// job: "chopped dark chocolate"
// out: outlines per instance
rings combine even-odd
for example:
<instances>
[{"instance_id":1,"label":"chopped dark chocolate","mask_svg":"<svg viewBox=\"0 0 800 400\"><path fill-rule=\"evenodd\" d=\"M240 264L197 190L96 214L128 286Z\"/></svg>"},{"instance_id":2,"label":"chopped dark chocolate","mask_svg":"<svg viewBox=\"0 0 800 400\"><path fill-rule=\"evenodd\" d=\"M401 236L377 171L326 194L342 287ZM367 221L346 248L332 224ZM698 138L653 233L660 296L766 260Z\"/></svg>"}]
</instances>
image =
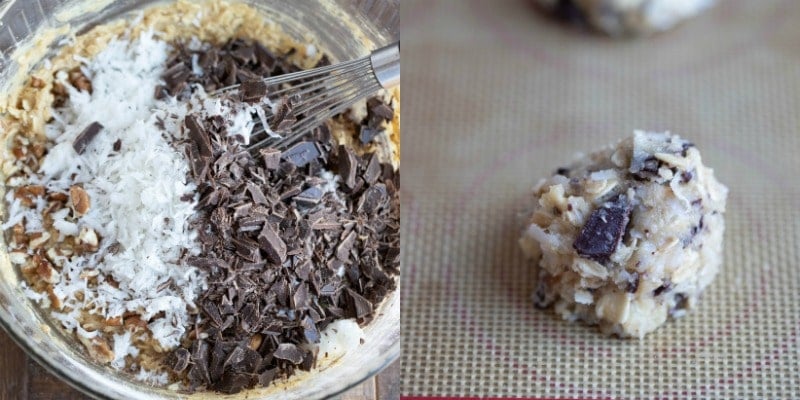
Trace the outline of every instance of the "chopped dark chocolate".
<instances>
[{"instance_id":1,"label":"chopped dark chocolate","mask_svg":"<svg viewBox=\"0 0 800 400\"><path fill-rule=\"evenodd\" d=\"M312 207L320 202L324 194L322 190L318 187L314 186L307 189L295 196L294 199L298 205L302 205L308 207Z\"/></svg>"},{"instance_id":2,"label":"chopped dark chocolate","mask_svg":"<svg viewBox=\"0 0 800 400\"><path fill-rule=\"evenodd\" d=\"M282 155L282 159L289 161L291 163L297 167L302 167L304 166L313 160L317 159L320 155L319 149L315 143L307 141L303 141L286 150Z\"/></svg>"},{"instance_id":3,"label":"chopped dark chocolate","mask_svg":"<svg viewBox=\"0 0 800 400\"><path fill-rule=\"evenodd\" d=\"M276 349L273 356L276 358L281 359L289 361L294 364L300 364L303 360L303 351L299 349L296 345L289 343L282 343L278 345L277 351Z\"/></svg>"},{"instance_id":4,"label":"chopped dark chocolate","mask_svg":"<svg viewBox=\"0 0 800 400\"><path fill-rule=\"evenodd\" d=\"M93 122L83 130L77 137L73 143L73 148L78 154L82 154L86 149L99 132L103 129L103 125L98 122Z\"/></svg>"},{"instance_id":5,"label":"chopped dark chocolate","mask_svg":"<svg viewBox=\"0 0 800 400\"><path fill-rule=\"evenodd\" d=\"M278 168L282 154L280 150L273 148L264 148L259 151L264 161L265 168L268 170L274 170Z\"/></svg>"},{"instance_id":6,"label":"chopped dark chocolate","mask_svg":"<svg viewBox=\"0 0 800 400\"><path fill-rule=\"evenodd\" d=\"M356 176L358 164L356 156L351 149L344 146L340 146L340 150L339 173L343 180L346 186L352 189L356 186Z\"/></svg>"},{"instance_id":7,"label":"chopped dark chocolate","mask_svg":"<svg viewBox=\"0 0 800 400\"><path fill-rule=\"evenodd\" d=\"M625 195L619 195L617 198L595 209L590 215L587 221L581 230L573 245L579 255L596 261L602 264L606 263L610 257L614 253L626 230L632 209Z\"/></svg>"},{"instance_id":8,"label":"chopped dark chocolate","mask_svg":"<svg viewBox=\"0 0 800 400\"><path fill-rule=\"evenodd\" d=\"M184 120L184 123L189 133L189 137L192 139L198 150L201 157L210 157L212 154L212 149L209 137L204 128L200 124L196 116L191 115L187 115Z\"/></svg>"},{"instance_id":9,"label":"chopped dark chocolate","mask_svg":"<svg viewBox=\"0 0 800 400\"><path fill-rule=\"evenodd\" d=\"M398 174L375 154L360 156L335 146L328 127L323 125L284 153L267 147L252 155L236 137L229 137L227 121L220 117L206 118L192 112L183 120L188 138L184 152L189 160L191 177L197 185L197 192L184 196L185 201L198 200L197 217L193 223L202 251L201 256L186 255L181 261L209 274L208 287L197 300L199 311L184 345L172 353L166 366L184 369L174 372L187 380L189 390L204 388L232 394L258 384L265 385L299 371L312 369L316 356L304 344L318 342L323 329L340 318L358 318L363 324L372 319L375 307L397 286L394 278L400 269ZM239 94L254 100L262 89L249 86L254 77L268 76L299 69L260 45L234 39L224 45L190 53L185 46L178 46L178 55L169 61L170 80L179 97L189 95L198 85L210 91L234 83L244 83ZM288 98L280 107L281 121L270 121L286 129L297 121ZM344 161L349 182L330 189L323 174L329 171L341 173ZM369 110L368 126L388 115L386 108L373 101ZM204 74L182 77L196 54ZM227 101L241 101L242 97L232 96Z\"/></svg>"},{"instance_id":10,"label":"chopped dark chocolate","mask_svg":"<svg viewBox=\"0 0 800 400\"><path fill-rule=\"evenodd\" d=\"M286 245L279 235L276 229L269 224L265 224L265 225L261 232L259 233L258 238L259 243L266 254L269 261L278 264L282 264L286 259L286 253L287 249Z\"/></svg>"},{"instance_id":11,"label":"chopped dark chocolate","mask_svg":"<svg viewBox=\"0 0 800 400\"><path fill-rule=\"evenodd\" d=\"M240 88L242 95L242 100L249 103L254 103L260 101L267 93L267 88L266 83L262 80L251 80L242 83Z\"/></svg>"},{"instance_id":12,"label":"chopped dark chocolate","mask_svg":"<svg viewBox=\"0 0 800 400\"><path fill-rule=\"evenodd\" d=\"M366 144L372 141L377 135L381 133L381 131L370 127L365 125L360 126L359 138L362 144Z\"/></svg>"}]
</instances>

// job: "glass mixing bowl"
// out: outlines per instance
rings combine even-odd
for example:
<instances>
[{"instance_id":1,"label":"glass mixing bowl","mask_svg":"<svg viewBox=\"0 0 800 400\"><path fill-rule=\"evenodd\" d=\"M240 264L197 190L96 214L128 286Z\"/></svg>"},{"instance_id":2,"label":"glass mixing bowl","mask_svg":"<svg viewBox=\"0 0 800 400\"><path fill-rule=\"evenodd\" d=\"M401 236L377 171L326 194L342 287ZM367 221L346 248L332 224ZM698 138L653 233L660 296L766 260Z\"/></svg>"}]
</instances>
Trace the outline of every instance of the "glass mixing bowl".
<instances>
[{"instance_id":1,"label":"glass mixing bowl","mask_svg":"<svg viewBox=\"0 0 800 400\"><path fill-rule=\"evenodd\" d=\"M400 297L398 288L378 309L374 321L364 328L366 342L356 351L350 351L333 364L307 374L299 375L265 388L258 388L233 395L222 395L210 392L190 394L180 394L170 390L146 386L91 361L73 339L52 322L36 305L26 299L19 285L21 277L9 259L4 241L0 236L0 322L9 335L33 358L55 375L81 391L96 398L125 399L203 399L207 398L236 399L309 399L329 397L345 391L377 373L400 356ZM334 60L344 60L364 55L370 50L399 39L399 0L313 0L295 1L273 0L244 0L265 13L267 17L279 23L286 32L299 40L309 34ZM158 2L151 0L86 0L0 0L0 87L7 88L8 80L19 68L11 54L34 36L38 29L58 27L66 22L79 31ZM84 13L62 11L85 2ZM0 131L4 144L7 135Z\"/></svg>"}]
</instances>

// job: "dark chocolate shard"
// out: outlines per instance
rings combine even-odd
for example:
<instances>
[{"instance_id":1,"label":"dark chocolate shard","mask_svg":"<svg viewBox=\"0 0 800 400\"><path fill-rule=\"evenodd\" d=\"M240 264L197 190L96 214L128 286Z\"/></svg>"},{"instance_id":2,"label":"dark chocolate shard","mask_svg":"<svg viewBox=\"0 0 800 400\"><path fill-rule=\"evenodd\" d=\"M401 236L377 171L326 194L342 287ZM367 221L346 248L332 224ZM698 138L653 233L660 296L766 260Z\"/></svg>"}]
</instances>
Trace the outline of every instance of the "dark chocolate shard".
<instances>
[{"instance_id":1,"label":"dark chocolate shard","mask_svg":"<svg viewBox=\"0 0 800 400\"><path fill-rule=\"evenodd\" d=\"M344 262L348 262L350 257L350 253L355 243L356 235L355 231L351 231L342 241L339 245L336 250L336 258Z\"/></svg>"},{"instance_id":2,"label":"dark chocolate shard","mask_svg":"<svg viewBox=\"0 0 800 400\"><path fill-rule=\"evenodd\" d=\"M264 162L265 168L268 170L274 170L278 168L282 154L280 150L273 148L264 148L258 151L261 155Z\"/></svg>"},{"instance_id":3,"label":"dark chocolate shard","mask_svg":"<svg viewBox=\"0 0 800 400\"><path fill-rule=\"evenodd\" d=\"M250 80L242 83L240 88L242 95L242 100L249 103L254 103L260 101L267 93L267 87L266 83L262 80Z\"/></svg>"},{"instance_id":4,"label":"dark chocolate shard","mask_svg":"<svg viewBox=\"0 0 800 400\"><path fill-rule=\"evenodd\" d=\"M259 385L264 386L266 386L272 383L272 382L275 378L277 374L277 368L272 368L274 369L270 369L266 370L259 375L258 379Z\"/></svg>"},{"instance_id":5,"label":"dark chocolate shard","mask_svg":"<svg viewBox=\"0 0 800 400\"><path fill-rule=\"evenodd\" d=\"M230 52L231 56L235 59L244 64L247 63L256 61L255 51L254 46L250 45L249 46L245 46L237 48L237 49Z\"/></svg>"},{"instance_id":6,"label":"dark chocolate shard","mask_svg":"<svg viewBox=\"0 0 800 400\"><path fill-rule=\"evenodd\" d=\"M282 264L286 259L287 247L275 228L273 228L271 224L266 224L258 236L258 241L262 249L266 254L269 261L276 264Z\"/></svg>"},{"instance_id":7,"label":"dark chocolate shard","mask_svg":"<svg viewBox=\"0 0 800 400\"><path fill-rule=\"evenodd\" d=\"M654 296L658 296L665 292L670 290L672 287L672 283L668 281L667 281L655 289L653 293Z\"/></svg>"},{"instance_id":8,"label":"dark chocolate shard","mask_svg":"<svg viewBox=\"0 0 800 400\"><path fill-rule=\"evenodd\" d=\"M632 209L625 195L619 195L617 198L599 207L592 212L573 245L579 255L596 261L602 264L606 263L615 251L625 232L629 221Z\"/></svg>"},{"instance_id":9,"label":"dark chocolate shard","mask_svg":"<svg viewBox=\"0 0 800 400\"><path fill-rule=\"evenodd\" d=\"M303 360L303 351L299 349L296 345L289 343L280 343L274 353L274 357L280 359L288 361L294 364L300 364Z\"/></svg>"},{"instance_id":10,"label":"dark chocolate shard","mask_svg":"<svg viewBox=\"0 0 800 400\"><path fill-rule=\"evenodd\" d=\"M356 174L358 166L356 155L348 148L344 146L340 146L339 173L343 180L346 186L352 189L356 186Z\"/></svg>"},{"instance_id":11,"label":"dark chocolate shard","mask_svg":"<svg viewBox=\"0 0 800 400\"><path fill-rule=\"evenodd\" d=\"M73 143L73 148L78 154L82 154L100 131L104 127L97 121L93 122L80 133L77 137Z\"/></svg>"},{"instance_id":12,"label":"dark chocolate shard","mask_svg":"<svg viewBox=\"0 0 800 400\"><path fill-rule=\"evenodd\" d=\"M313 319L307 315L301 322L301 326L303 329L304 336L306 340L310 343L318 343L320 339L320 334Z\"/></svg>"},{"instance_id":13,"label":"dark chocolate shard","mask_svg":"<svg viewBox=\"0 0 800 400\"><path fill-rule=\"evenodd\" d=\"M356 211L371 214L375 212L385 201L387 194L386 186L383 184L377 184L365 190L358 201Z\"/></svg>"},{"instance_id":14,"label":"dark chocolate shard","mask_svg":"<svg viewBox=\"0 0 800 400\"><path fill-rule=\"evenodd\" d=\"M190 358L191 356L188 350L184 348L179 348L172 352L167 360L167 364L174 372L178 374L182 372L188 367Z\"/></svg>"},{"instance_id":15,"label":"dark chocolate shard","mask_svg":"<svg viewBox=\"0 0 800 400\"><path fill-rule=\"evenodd\" d=\"M375 129L365 125L360 125L359 138L362 144L367 144L373 140L377 135L381 133L380 129Z\"/></svg>"},{"instance_id":16,"label":"dark chocolate shard","mask_svg":"<svg viewBox=\"0 0 800 400\"><path fill-rule=\"evenodd\" d=\"M320 202L324 194L322 190L318 187L314 186L307 189L295 196L294 199L297 202L298 206L312 207Z\"/></svg>"},{"instance_id":17,"label":"dark chocolate shard","mask_svg":"<svg viewBox=\"0 0 800 400\"><path fill-rule=\"evenodd\" d=\"M367 185L372 185L377 181L381 174L381 169L379 157L375 152L370 157L369 161L365 170L362 176Z\"/></svg>"},{"instance_id":18,"label":"dark chocolate shard","mask_svg":"<svg viewBox=\"0 0 800 400\"><path fill-rule=\"evenodd\" d=\"M391 120L394 116L394 112L391 107L376 98L369 99L367 105L370 112L371 113L380 118L386 120Z\"/></svg>"},{"instance_id":19,"label":"dark chocolate shard","mask_svg":"<svg viewBox=\"0 0 800 400\"><path fill-rule=\"evenodd\" d=\"M315 143L307 141L303 141L293 146L282 154L282 159L288 161L298 167L302 167L320 156L320 152Z\"/></svg>"},{"instance_id":20,"label":"dark chocolate shard","mask_svg":"<svg viewBox=\"0 0 800 400\"><path fill-rule=\"evenodd\" d=\"M184 120L184 123L187 128L190 137L197 147L198 150L201 157L212 157L212 147L208 135L203 127L194 115L187 115Z\"/></svg>"},{"instance_id":21,"label":"dark chocolate shard","mask_svg":"<svg viewBox=\"0 0 800 400\"><path fill-rule=\"evenodd\" d=\"M371 314L373 310L372 303L359 294L353 290L348 288L347 293L352 301L352 305L355 318L363 318Z\"/></svg>"},{"instance_id":22,"label":"dark chocolate shard","mask_svg":"<svg viewBox=\"0 0 800 400\"><path fill-rule=\"evenodd\" d=\"M120 151L122 146L122 143L121 139L118 139L114 142L113 147L113 151L118 152Z\"/></svg>"}]
</instances>

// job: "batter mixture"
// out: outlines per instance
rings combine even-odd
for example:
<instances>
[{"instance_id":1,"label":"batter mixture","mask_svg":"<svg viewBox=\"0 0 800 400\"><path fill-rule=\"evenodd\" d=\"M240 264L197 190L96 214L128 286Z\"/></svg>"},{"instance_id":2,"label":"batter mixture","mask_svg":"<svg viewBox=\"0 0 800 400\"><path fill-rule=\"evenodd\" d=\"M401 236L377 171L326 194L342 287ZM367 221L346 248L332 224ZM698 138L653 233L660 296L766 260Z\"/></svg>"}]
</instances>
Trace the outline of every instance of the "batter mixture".
<instances>
[{"instance_id":1,"label":"batter mixture","mask_svg":"<svg viewBox=\"0 0 800 400\"><path fill-rule=\"evenodd\" d=\"M537 184L533 194L534 204L519 243L538 271L537 289L533 295L534 304L540 308L552 307L559 316L569 321L581 320L592 325L598 325L603 332L624 337L642 337L664 324L668 317L680 317L697 305L702 293L720 270L727 188L716 180L711 169L703 165L699 150L690 142L672 134L636 131L633 135L614 146L590 154L566 167L557 169L554 175Z\"/></svg>"}]
</instances>

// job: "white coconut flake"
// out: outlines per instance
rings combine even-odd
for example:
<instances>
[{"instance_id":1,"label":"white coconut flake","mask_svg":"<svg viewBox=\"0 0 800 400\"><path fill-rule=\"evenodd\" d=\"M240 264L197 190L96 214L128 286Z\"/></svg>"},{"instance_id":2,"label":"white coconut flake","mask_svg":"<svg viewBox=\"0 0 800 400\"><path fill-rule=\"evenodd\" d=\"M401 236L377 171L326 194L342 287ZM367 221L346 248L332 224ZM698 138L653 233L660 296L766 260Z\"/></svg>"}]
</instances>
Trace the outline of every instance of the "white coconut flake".
<instances>
[{"instance_id":1,"label":"white coconut flake","mask_svg":"<svg viewBox=\"0 0 800 400\"><path fill-rule=\"evenodd\" d=\"M195 185L187 182L188 165L184 157L169 142L156 125L156 115L151 111L162 106L152 97L171 48L148 31L134 41L114 40L92 60L81 59L83 72L92 80L93 93L81 92L66 84L69 97L64 107L53 110L54 120L46 128L46 134L55 144L41 162L40 171L28 179L30 184L42 184L52 191L67 193L71 185L80 184L89 196L91 205L87 213L74 221L67 221L69 209L53 212L54 228L63 236L79 235L90 244L97 235L100 239L98 252L63 259L60 279L53 287L53 293L64 305L65 312L52 312L53 317L69 330L75 330L80 337L90 338L99 334L79 326L80 312L87 312L113 318L130 311L150 320L149 325L153 338L166 350L178 346L187 326L196 296L207 287L205 277L198 269L180 264L182 253L199 254L196 233L188 227L196 203L181 200L182 195L195 193ZM48 203L44 199L35 201L35 209L23 207L17 199L7 197L9 218L4 230L25 219L27 231L42 229L41 213ZM123 368L125 356L139 354L128 336L122 335L114 339L114 367ZM80 156L72 147L75 138L92 122L98 122L104 127ZM139 372L149 382L166 382L166 376ZM97 285L89 286L82 272L99 273ZM117 287L110 285L104 276L113 277ZM113 151L114 143L120 140L121 151ZM57 79L66 83L66 74L58 74ZM108 251L111 245L120 246L117 252ZM22 288L27 296L33 298L29 288Z\"/></svg>"}]
</instances>

